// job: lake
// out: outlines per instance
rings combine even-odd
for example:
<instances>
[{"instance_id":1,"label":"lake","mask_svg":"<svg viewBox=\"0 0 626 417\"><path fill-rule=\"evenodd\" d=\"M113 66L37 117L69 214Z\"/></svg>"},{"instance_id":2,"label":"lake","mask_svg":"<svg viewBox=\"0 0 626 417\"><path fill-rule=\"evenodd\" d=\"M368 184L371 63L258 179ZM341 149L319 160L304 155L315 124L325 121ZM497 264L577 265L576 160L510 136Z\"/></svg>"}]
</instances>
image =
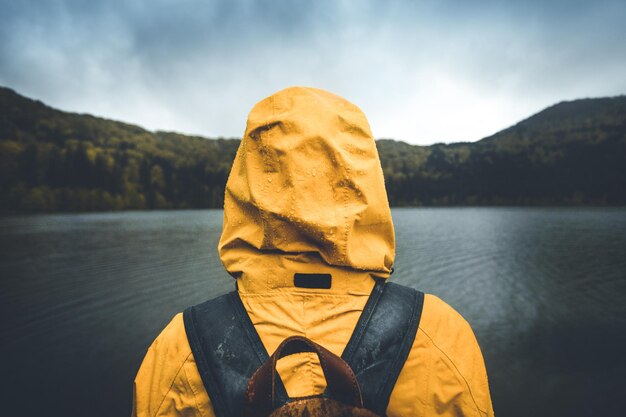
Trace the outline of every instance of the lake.
<instances>
[{"instance_id":1,"label":"lake","mask_svg":"<svg viewBox=\"0 0 626 417\"><path fill-rule=\"evenodd\" d=\"M393 280L440 296L460 312L471 324L484 353L496 416L571 416L622 415L624 407L621 403L626 387L626 208L412 208L392 210L397 236L397 255ZM2 414L20 416L123 416L131 414L132 381L149 344L174 314L188 306L231 290L235 283L224 271L216 251L222 223L222 210L137 212L0 217L0 359Z\"/></svg>"}]
</instances>

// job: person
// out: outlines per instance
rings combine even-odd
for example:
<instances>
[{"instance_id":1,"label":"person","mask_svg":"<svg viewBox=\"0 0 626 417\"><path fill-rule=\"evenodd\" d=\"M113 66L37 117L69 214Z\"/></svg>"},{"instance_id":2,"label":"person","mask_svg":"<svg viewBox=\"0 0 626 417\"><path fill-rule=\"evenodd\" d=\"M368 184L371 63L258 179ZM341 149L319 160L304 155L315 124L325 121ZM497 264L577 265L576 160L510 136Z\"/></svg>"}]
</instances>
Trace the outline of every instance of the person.
<instances>
[{"instance_id":1,"label":"person","mask_svg":"<svg viewBox=\"0 0 626 417\"><path fill-rule=\"evenodd\" d=\"M241 302L240 310L250 323L247 336L259 339L256 351L272 353L289 336L303 336L341 357L359 326L372 294L391 276L395 253L394 229L376 145L364 114L354 104L329 92L312 88L289 87L257 103L249 115L246 130L235 158L225 191L223 232L217 249L227 272L236 279L235 304ZM421 294L414 332L406 331L404 357L394 363L397 368L381 411L389 416L494 416L483 357L470 326L463 317L435 295ZM224 398L230 394L210 380L211 366L221 368L249 350L247 338L228 339L236 315L208 309L201 324L195 322L201 307L188 314L177 314L148 349L134 383L133 417L229 415ZM327 384L316 354L307 351L282 358L276 366L289 398L319 395ZM378 319L381 325L396 325L400 303L391 299ZM380 355L390 348L377 346L378 335L373 335L363 357ZM213 366L198 351L203 343L213 343ZM394 366L385 365L374 383ZM400 294L410 294L407 287Z\"/></svg>"}]
</instances>

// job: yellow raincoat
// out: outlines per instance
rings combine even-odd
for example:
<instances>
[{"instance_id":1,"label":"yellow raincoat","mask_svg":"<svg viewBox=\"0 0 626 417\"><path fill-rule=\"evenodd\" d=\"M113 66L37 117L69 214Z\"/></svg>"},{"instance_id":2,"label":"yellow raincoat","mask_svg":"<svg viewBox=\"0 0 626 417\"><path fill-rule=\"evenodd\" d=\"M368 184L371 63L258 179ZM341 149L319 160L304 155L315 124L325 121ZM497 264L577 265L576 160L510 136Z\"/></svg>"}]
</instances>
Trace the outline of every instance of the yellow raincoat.
<instances>
[{"instance_id":1,"label":"yellow raincoat","mask_svg":"<svg viewBox=\"0 0 626 417\"><path fill-rule=\"evenodd\" d=\"M367 120L359 108L342 98L318 89L294 87L279 92L259 102L250 113L245 134L238 151L226 187L223 231L219 246L221 259L229 273L237 279L240 297L267 351L271 354L283 339L293 335L304 335L340 356L349 339L374 284L372 277L388 278L395 256L394 231L377 150ZM427 294L414 343L392 393L387 410L388 416L492 416L493 412L483 358L470 326L459 314L439 298ZM214 417L211 400L205 390L186 337L182 315L178 313L151 345L135 379L133 413L136 417L177 416ZM324 391L325 379L313 353L288 356L280 361L278 369L290 397L318 394ZM293 284L294 273L332 273L332 289L295 288Z\"/></svg>"}]
</instances>

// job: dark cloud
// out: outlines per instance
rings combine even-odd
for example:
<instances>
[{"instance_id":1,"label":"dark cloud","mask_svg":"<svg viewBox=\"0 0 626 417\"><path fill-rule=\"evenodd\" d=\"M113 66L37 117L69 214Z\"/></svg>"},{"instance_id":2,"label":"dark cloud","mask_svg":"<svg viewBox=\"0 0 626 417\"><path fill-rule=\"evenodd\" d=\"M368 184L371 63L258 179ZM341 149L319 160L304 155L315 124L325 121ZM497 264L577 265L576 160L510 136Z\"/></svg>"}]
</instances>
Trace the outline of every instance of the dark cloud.
<instances>
[{"instance_id":1,"label":"dark cloud","mask_svg":"<svg viewBox=\"0 0 626 417\"><path fill-rule=\"evenodd\" d=\"M625 3L618 1L419 1L253 1L249 0L197 1L176 0L94 1L5 1L0 2L0 83L68 110L88 112L141 124L147 127L210 135L237 136L243 132L247 110L258 100L279 89L296 84L323 87L351 99L367 112L375 135L425 143L437 141L476 140L557 101L585 96L615 95L626 92Z\"/></svg>"}]
</instances>

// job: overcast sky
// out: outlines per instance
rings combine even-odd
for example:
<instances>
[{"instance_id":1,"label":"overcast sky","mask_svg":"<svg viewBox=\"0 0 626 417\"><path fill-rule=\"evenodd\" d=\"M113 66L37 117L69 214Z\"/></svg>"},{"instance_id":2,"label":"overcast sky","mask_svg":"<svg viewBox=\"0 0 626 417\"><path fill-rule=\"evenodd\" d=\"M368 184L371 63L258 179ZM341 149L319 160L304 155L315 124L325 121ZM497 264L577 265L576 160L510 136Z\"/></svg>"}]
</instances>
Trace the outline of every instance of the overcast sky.
<instances>
[{"instance_id":1,"label":"overcast sky","mask_svg":"<svg viewBox=\"0 0 626 417\"><path fill-rule=\"evenodd\" d=\"M108 0L104 1L22 0L0 0L0 84L64 110L84 112L138 124L150 129L171 130L214 137L241 137L248 112L257 101L289 85L304 85L327 89L347 98L365 110L375 136L421 144L479 140L556 102L578 98L626 94L626 2L606 0L586 1L494 1L396 1Z\"/></svg>"}]
</instances>

